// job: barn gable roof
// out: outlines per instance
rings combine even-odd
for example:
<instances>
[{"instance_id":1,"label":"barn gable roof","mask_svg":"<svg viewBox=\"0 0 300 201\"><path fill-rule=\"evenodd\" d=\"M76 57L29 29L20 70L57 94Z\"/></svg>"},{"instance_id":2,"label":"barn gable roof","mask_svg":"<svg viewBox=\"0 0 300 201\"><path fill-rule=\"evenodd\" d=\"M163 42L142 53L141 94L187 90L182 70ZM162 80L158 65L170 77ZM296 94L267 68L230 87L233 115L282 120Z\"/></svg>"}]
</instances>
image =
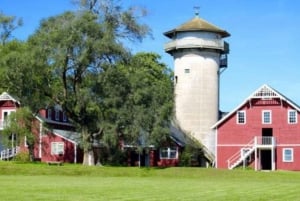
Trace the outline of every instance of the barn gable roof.
<instances>
[{"instance_id":1,"label":"barn gable roof","mask_svg":"<svg viewBox=\"0 0 300 201\"><path fill-rule=\"evenodd\" d=\"M19 106L20 104L19 100L17 100L17 99L13 97L9 94L7 92L3 92L0 96L0 101L8 101L9 100L14 102L18 104Z\"/></svg>"},{"instance_id":2,"label":"barn gable roof","mask_svg":"<svg viewBox=\"0 0 300 201\"><path fill-rule=\"evenodd\" d=\"M235 113L243 106L248 102L253 99L262 99L266 100L270 99L277 98L286 102L295 109L299 112L300 112L300 107L292 101L282 94L268 85L264 84L255 91L248 97L239 105L234 109L226 115L216 123L212 126L213 129L218 127L219 125L225 121L231 116Z\"/></svg>"}]
</instances>

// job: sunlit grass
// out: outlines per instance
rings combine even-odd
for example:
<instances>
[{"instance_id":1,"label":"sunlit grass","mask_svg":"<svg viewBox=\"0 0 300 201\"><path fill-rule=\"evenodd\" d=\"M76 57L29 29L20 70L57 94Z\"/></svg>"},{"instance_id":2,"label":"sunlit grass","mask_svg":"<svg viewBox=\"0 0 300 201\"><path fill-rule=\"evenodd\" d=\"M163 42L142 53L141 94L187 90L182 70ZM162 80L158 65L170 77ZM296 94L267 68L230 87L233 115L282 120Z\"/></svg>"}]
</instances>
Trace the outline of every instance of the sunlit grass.
<instances>
[{"instance_id":1,"label":"sunlit grass","mask_svg":"<svg viewBox=\"0 0 300 201\"><path fill-rule=\"evenodd\" d=\"M22 201L35 201L39 200L56 201L60 200L69 201L126 200L170 200L174 201L179 200L300 200L300 172L285 172L281 171L273 172L256 172L249 170L235 170L231 171L225 170L194 168L167 168L163 169L151 168L123 167L86 167L79 165L49 166L44 164L18 164L3 162L0 165L0 200L5 201L15 200Z\"/></svg>"}]
</instances>

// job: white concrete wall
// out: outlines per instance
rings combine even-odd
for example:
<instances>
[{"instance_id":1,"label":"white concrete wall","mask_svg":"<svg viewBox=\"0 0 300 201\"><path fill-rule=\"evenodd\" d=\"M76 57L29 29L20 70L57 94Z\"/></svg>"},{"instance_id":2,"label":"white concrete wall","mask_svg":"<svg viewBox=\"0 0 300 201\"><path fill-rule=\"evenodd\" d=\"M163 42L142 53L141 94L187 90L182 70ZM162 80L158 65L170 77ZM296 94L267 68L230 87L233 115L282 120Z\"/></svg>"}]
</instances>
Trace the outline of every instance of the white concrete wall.
<instances>
[{"instance_id":1,"label":"white concrete wall","mask_svg":"<svg viewBox=\"0 0 300 201\"><path fill-rule=\"evenodd\" d=\"M210 152L214 154L215 150L215 137L212 133L210 127L217 122L219 109L219 77L218 73L219 69L219 60L220 54L216 51L208 51L201 49L182 49L173 53L174 59L175 82L177 80L175 84L175 112L177 120L183 130L190 133L203 144L208 148Z\"/></svg>"}]
</instances>

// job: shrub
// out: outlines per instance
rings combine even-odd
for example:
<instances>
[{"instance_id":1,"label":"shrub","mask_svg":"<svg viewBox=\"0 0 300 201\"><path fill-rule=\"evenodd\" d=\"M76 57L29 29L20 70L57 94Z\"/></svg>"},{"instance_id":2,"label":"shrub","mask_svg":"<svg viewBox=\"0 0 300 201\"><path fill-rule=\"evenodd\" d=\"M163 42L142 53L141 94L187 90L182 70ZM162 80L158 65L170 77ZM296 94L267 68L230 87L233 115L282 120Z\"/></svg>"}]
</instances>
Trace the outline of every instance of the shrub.
<instances>
[{"instance_id":1,"label":"shrub","mask_svg":"<svg viewBox=\"0 0 300 201\"><path fill-rule=\"evenodd\" d=\"M20 162L25 162L23 163L30 162L30 158L28 152L21 152L17 153L17 154L13 159L13 161Z\"/></svg>"}]
</instances>

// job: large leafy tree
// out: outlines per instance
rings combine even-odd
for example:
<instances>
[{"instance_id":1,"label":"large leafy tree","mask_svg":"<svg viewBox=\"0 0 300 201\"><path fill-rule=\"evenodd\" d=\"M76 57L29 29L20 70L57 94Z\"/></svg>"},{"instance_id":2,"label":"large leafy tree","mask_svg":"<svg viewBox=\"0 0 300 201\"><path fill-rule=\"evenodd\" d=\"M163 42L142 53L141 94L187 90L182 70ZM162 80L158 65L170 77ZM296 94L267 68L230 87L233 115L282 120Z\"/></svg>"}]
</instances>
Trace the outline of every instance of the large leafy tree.
<instances>
[{"instance_id":1,"label":"large leafy tree","mask_svg":"<svg viewBox=\"0 0 300 201\"><path fill-rule=\"evenodd\" d=\"M45 80L43 94L50 97L52 101L61 105L72 119L83 136L84 160L84 164L88 164L90 160L85 159L92 157L91 139L94 133L100 133L104 131L99 123L100 104L98 104L101 99L101 95L94 93L92 89L98 76L121 60L127 60L131 56L120 41L127 37L141 38L148 32L139 30L138 22L136 22L132 12L122 11L122 8L109 3L106 7L100 7L97 13L90 9L85 9L78 12L67 12L60 15L52 17L43 21L37 31L29 40L29 46L31 50L33 59L35 58L33 65L40 67ZM125 14L131 21L123 20ZM134 25L135 30L128 25ZM145 26L140 26L142 30Z\"/></svg>"},{"instance_id":2,"label":"large leafy tree","mask_svg":"<svg viewBox=\"0 0 300 201\"><path fill-rule=\"evenodd\" d=\"M130 59L128 63L119 63L115 68L111 68L107 70L99 76L99 82L96 88L99 94L102 94L101 109L101 120L104 130L104 138L109 142L117 144L120 138L124 139L125 143L138 147L140 150L151 145L157 145L166 139L170 132L169 128L173 113L173 91L172 72L164 64L159 61L160 57L154 53L147 53L143 52L135 55Z\"/></svg>"}]
</instances>

